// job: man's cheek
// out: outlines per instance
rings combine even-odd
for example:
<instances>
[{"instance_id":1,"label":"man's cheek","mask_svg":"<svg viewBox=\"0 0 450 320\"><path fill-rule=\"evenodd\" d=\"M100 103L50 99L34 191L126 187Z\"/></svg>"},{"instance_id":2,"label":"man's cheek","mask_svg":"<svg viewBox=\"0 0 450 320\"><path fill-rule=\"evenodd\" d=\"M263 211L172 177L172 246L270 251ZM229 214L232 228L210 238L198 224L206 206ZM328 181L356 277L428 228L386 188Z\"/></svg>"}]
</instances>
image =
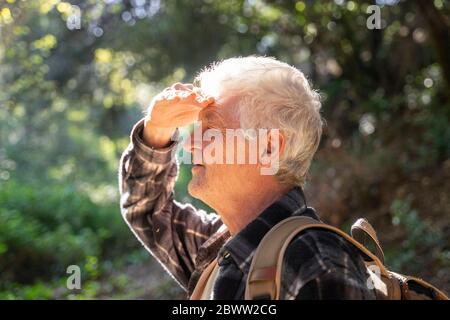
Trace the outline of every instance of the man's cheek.
<instances>
[{"instance_id":1,"label":"man's cheek","mask_svg":"<svg viewBox=\"0 0 450 320\"><path fill-rule=\"evenodd\" d=\"M219 165L225 163L226 155L227 151L224 147L223 140L223 136L219 130L213 130L211 129L204 133L204 137L207 141L204 143L202 151L203 153L203 162L207 165Z\"/></svg>"}]
</instances>

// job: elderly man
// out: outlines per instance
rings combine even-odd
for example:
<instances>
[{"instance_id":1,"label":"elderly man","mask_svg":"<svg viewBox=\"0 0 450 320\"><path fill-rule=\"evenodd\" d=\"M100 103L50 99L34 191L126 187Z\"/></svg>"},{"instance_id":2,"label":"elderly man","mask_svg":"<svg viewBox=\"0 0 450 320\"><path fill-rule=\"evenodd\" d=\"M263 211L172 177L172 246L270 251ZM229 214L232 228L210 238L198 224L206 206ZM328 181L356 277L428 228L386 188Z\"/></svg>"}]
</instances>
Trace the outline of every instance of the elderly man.
<instances>
[{"instance_id":1,"label":"elderly man","mask_svg":"<svg viewBox=\"0 0 450 320\"><path fill-rule=\"evenodd\" d=\"M318 147L322 131L319 95L311 88L302 72L287 64L271 58L253 56L228 59L210 66L199 74L196 85L178 83L166 89L153 99L146 117L137 123L132 130L130 144L122 156L119 175L122 213L129 226L141 242L187 292L191 299L204 270L215 260L218 264L217 271L208 282L211 294L194 297L210 299L244 299L246 281L253 255L264 235L279 222L294 215L303 215L319 220L313 208L308 207L302 190L307 172L314 154ZM328 231L311 229L299 234L289 245L284 255L280 289L280 299L375 299L375 292L368 288L366 269L359 252L341 237ZM179 128L200 121L201 133L211 129L220 132L233 129L278 129L267 131L259 155L264 154L266 162L260 156L254 164L249 161L244 163L212 161L204 154L201 162L195 160L188 189L191 195L203 201L217 212L209 214L188 204L181 204L174 200L173 188L177 177L178 165L174 151L179 143ZM193 153L204 151L213 140L191 137L184 145L184 150ZM243 152L248 161L250 147L244 150L224 139L214 142L223 153ZM274 174L261 174L264 167L274 168ZM249 146L251 138L247 137L245 146Z\"/></svg>"}]
</instances>

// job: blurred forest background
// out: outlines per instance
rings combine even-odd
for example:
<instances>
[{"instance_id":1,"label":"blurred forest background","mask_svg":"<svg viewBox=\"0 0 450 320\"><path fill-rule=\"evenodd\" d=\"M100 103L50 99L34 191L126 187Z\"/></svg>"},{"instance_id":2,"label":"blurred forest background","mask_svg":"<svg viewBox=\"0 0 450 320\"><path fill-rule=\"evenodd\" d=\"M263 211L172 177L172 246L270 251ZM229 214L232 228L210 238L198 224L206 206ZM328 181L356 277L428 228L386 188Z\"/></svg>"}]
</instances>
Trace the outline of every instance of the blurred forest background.
<instances>
[{"instance_id":1,"label":"blurred forest background","mask_svg":"<svg viewBox=\"0 0 450 320\"><path fill-rule=\"evenodd\" d=\"M326 1L202 0L181 1L169 0L73 0L0 0L0 299L142 299L185 298L184 294L140 245L124 223L119 210L117 175L119 157L128 143L130 131L155 93L174 82L191 82L199 69L217 59L253 54L274 56L301 69L323 94L323 112L327 125L306 189L309 204L315 207L325 220L346 230L357 217L367 217L377 230L386 252L387 265L396 271L421 276L450 294L450 45L450 4L443 0ZM182 166L176 189L176 199L206 208L203 204L190 198L185 187L190 178L189 166ZM80 265L82 273L82 290L69 291L66 287L66 267L72 264ZM366 28L367 5L380 4L382 23L380 31Z\"/></svg>"}]
</instances>

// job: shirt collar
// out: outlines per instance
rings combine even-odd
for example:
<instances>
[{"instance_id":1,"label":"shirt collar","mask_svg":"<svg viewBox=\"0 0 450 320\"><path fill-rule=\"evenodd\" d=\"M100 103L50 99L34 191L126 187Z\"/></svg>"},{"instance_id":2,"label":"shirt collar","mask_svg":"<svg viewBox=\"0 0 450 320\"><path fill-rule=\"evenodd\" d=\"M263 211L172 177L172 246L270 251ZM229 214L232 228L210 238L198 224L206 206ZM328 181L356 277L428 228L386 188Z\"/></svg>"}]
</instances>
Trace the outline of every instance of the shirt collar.
<instances>
[{"instance_id":1,"label":"shirt collar","mask_svg":"<svg viewBox=\"0 0 450 320\"><path fill-rule=\"evenodd\" d=\"M219 252L219 265L224 258L231 257L244 274L248 273L254 252L262 239L269 230L279 222L293 215L306 215L319 220L313 208L307 207L305 197L300 187L294 187L262 212L259 216L226 242Z\"/></svg>"}]
</instances>

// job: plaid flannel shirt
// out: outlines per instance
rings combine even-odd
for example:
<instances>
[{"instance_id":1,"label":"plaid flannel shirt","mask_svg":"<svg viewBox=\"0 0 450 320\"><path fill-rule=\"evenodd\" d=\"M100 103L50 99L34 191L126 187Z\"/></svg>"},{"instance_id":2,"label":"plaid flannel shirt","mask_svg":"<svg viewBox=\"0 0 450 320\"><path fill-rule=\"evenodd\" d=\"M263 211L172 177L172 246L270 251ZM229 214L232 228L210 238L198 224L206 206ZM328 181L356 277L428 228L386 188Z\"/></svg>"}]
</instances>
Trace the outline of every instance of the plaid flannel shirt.
<instances>
[{"instance_id":1,"label":"plaid flannel shirt","mask_svg":"<svg viewBox=\"0 0 450 320\"><path fill-rule=\"evenodd\" d=\"M217 214L212 213L208 214L203 210L198 210L189 204L182 204L174 200L173 188L178 174L178 164L174 153L179 142L174 142L167 148L155 149L145 145L142 139L143 119L134 126L131 135L131 141L121 158L119 172L120 203L123 216L130 228L145 247L187 292L189 296L192 292L203 270L217 256L220 268L213 290L213 299L244 299L246 281L253 255L259 243L266 233L280 221L294 215L305 215L318 219L314 209L307 206L301 188L295 187L266 209L242 230L232 237ZM340 236L328 231L310 229L300 234L291 242L285 253L282 271L281 299L375 299L375 291L367 288L368 275L361 256L355 248Z\"/></svg>"}]
</instances>

